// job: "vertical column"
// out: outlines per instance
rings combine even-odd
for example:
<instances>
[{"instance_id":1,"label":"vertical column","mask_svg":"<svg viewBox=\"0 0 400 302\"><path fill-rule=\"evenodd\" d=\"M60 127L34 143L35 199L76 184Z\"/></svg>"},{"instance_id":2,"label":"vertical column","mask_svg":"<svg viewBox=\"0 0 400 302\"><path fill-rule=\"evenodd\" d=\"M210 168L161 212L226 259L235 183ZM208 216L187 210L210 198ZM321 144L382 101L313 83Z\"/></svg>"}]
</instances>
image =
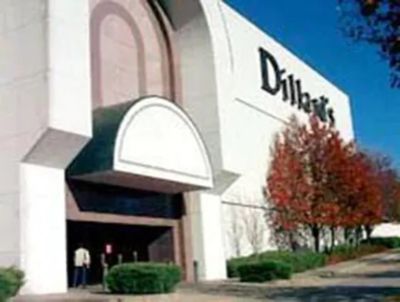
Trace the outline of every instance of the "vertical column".
<instances>
[{"instance_id":1,"label":"vertical column","mask_svg":"<svg viewBox=\"0 0 400 302\"><path fill-rule=\"evenodd\" d=\"M41 132L24 152L24 156L19 160L20 238L20 264L26 275L26 283L22 290L25 293L41 294L66 292L67 288L66 247L66 228L65 169L92 135L90 54L89 27L89 6L87 1L51 0L41 1L35 0L42 9L40 35L44 41L40 40L42 48L38 52L43 59L45 75L43 89L46 95L25 94L25 102L33 107L24 119L15 119L26 122L34 119L38 109L43 107L43 119L37 122ZM25 39L20 39L19 50L26 50L30 53L24 57L31 58L31 48L26 46ZM21 12L26 12L27 2L20 0ZM25 111L27 106L21 106L20 110ZM32 62L38 61L34 55ZM36 39L32 44L37 45Z\"/></svg>"},{"instance_id":2,"label":"vertical column","mask_svg":"<svg viewBox=\"0 0 400 302\"><path fill-rule=\"evenodd\" d=\"M90 18L89 7L89 1L51 0L47 0L48 6L48 57L49 71L48 75L49 83L49 98L51 105L49 108L49 125L51 128L84 136L91 136L92 132L91 108L92 110L91 85L90 52L90 45L89 22Z\"/></svg>"},{"instance_id":3,"label":"vertical column","mask_svg":"<svg viewBox=\"0 0 400 302\"><path fill-rule=\"evenodd\" d=\"M21 266L26 275L26 283L24 287L24 292L29 293L42 294L47 293L64 292L67 290L66 243L66 216L64 170L55 168L46 167L30 164L20 164L21 194L20 198L21 238Z\"/></svg>"},{"instance_id":4,"label":"vertical column","mask_svg":"<svg viewBox=\"0 0 400 302\"><path fill-rule=\"evenodd\" d=\"M185 281L189 282L193 282L195 277L194 274L193 258L192 239L192 232L191 217L189 211L190 198L185 193L184 197L184 205L185 209L183 217L181 219L179 226L180 240L181 244L182 264L185 270L184 275Z\"/></svg>"},{"instance_id":5,"label":"vertical column","mask_svg":"<svg viewBox=\"0 0 400 302\"><path fill-rule=\"evenodd\" d=\"M189 204L189 213L192 224L192 240L194 261L197 261L198 267L198 278L201 280L217 280L226 278L226 262L224 250L223 232L222 209L221 199L219 195L204 192L188 194L190 199Z\"/></svg>"},{"instance_id":6,"label":"vertical column","mask_svg":"<svg viewBox=\"0 0 400 302\"><path fill-rule=\"evenodd\" d=\"M36 139L40 136L47 121L46 67L45 14L46 8L42 1L38 0L25 1L21 0L0 1L0 138L0 266L16 266L20 264L19 200L20 196L19 179L19 163L21 159L32 146Z\"/></svg>"}]
</instances>

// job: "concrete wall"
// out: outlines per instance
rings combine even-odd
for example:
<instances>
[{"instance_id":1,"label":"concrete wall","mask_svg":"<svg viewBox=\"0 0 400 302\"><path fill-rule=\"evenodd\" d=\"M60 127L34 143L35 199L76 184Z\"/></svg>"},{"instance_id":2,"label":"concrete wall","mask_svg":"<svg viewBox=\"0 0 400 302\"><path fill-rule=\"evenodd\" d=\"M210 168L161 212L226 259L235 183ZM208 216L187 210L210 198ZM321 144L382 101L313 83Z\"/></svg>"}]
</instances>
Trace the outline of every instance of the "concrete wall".
<instances>
[{"instance_id":1,"label":"concrete wall","mask_svg":"<svg viewBox=\"0 0 400 302\"><path fill-rule=\"evenodd\" d=\"M190 214L192 237L194 260L198 263L200 278L205 280L222 279L226 276L225 263L221 218L221 202L220 193L235 177L234 173L225 170L222 161L219 107L227 92L225 82L228 78L224 77L224 72L230 72L225 63L226 50L228 45L220 12L220 1L212 0L173 0L169 1L160 1L163 5L175 31L176 45L179 51L180 61L178 72L181 79L182 108L189 114L200 131L209 152L213 169L215 187L212 192L192 193L189 201L191 205Z\"/></svg>"},{"instance_id":2,"label":"concrete wall","mask_svg":"<svg viewBox=\"0 0 400 302\"><path fill-rule=\"evenodd\" d=\"M346 94L340 90L276 41L268 36L226 5L222 5L222 9L230 45L230 52L226 54L232 58L232 78L233 96L222 103L220 110L221 121L222 153L225 168L240 173L240 178L221 196L224 203L225 232L226 252L227 257L235 255L232 245L232 215L242 215L234 212L250 212L246 216L253 215L255 220L263 220L263 210L259 208L265 206L265 201L262 193L270 159L270 148L275 135L283 128L291 115L295 115L300 121L307 122L308 114L291 105L289 101L283 102L281 92L274 96L262 89L262 81L259 48L262 47L275 57L281 68L285 68L287 74L293 73L295 78L302 80L302 90L309 92L312 97L326 96L329 100L329 105L334 109L336 122L335 126L345 140L353 140L353 131L349 100ZM242 234L242 254L252 253L246 234ZM262 240L263 249L274 248L269 241L268 231L266 228ZM243 219L239 219L244 233L246 228ZM230 203L241 204L245 206L235 205L233 209Z\"/></svg>"},{"instance_id":3,"label":"concrete wall","mask_svg":"<svg viewBox=\"0 0 400 302\"><path fill-rule=\"evenodd\" d=\"M396 223L383 223L383 224L376 226L372 233L372 237L399 237L400 231L400 224Z\"/></svg>"},{"instance_id":4,"label":"concrete wall","mask_svg":"<svg viewBox=\"0 0 400 302\"><path fill-rule=\"evenodd\" d=\"M210 266L219 264L236 253L232 241L232 227L235 220L234 216L251 216L261 233L262 249L274 248L269 241L269 233L264 218L265 201L262 192L270 158L269 149L275 134L283 128L291 115L295 114L301 121L307 121L307 114L282 101L282 94L273 96L261 89L262 81L259 48L263 47L275 56L281 66L301 80L303 85L303 90L309 92L314 98L324 95L330 99L330 104L335 110L336 126L344 138L350 141L353 137L353 131L348 97L332 84L290 52L220 1L212 0L194 1L190 0L183 3L179 1L169 1L167 10L174 26L180 51L183 105L184 109L191 115L201 132L211 155L215 178L215 186L210 195L195 194L194 200L200 200L201 205L193 213L193 235L197 238L193 241L195 260L199 261L201 276L205 279L215 279L225 277L223 272L208 274ZM240 218L239 227L242 231L240 242L241 255L253 252L245 233L245 219ZM207 235L209 224L203 221L211 222L214 230L223 229L222 238ZM214 219L216 211L221 213L220 219ZM219 253L220 249L225 251L224 256Z\"/></svg>"},{"instance_id":5,"label":"concrete wall","mask_svg":"<svg viewBox=\"0 0 400 302\"><path fill-rule=\"evenodd\" d=\"M48 179L38 172L45 166L55 168L62 177L50 177L54 189L61 193L64 187L63 170L66 165L87 140L87 136L91 136L91 113L86 109L90 104L90 96L88 72L88 41L81 29L87 27L88 10L84 3L80 5L72 2L35 0L29 1L0 1L0 121L0 151L0 228L1 232L0 253L0 266L17 265L27 271L25 292L44 292L65 290L63 261L58 267L46 259L45 264L37 260L44 256L50 243L55 245L50 254L63 255L64 246L53 243L65 237L62 226L66 223L62 213L65 201L63 194L50 195ZM53 228L54 237L42 230L52 230L52 221L46 215L60 218L58 228ZM48 202L58 206L54 213L44 205ZM39 286L36 282L47 283L49 286ZM30 163L30 169L24 168L26 163ZM54 275L64 276L48 280ZM39 270L31 270L36 266L41 266ZM56 211L62 214L57 216Z\"/></svg>"},{"instance_id":6,"label":"concrete wall","mask_svg":"<svg viewBox=\"0 0 400 302\"><path fill-rule=\"evenodd\" d=\"M34 0L27 5L26 1L0 1L0 119L1 123L0 132L0 148L1 152L0 163L0 265L19 265L20 239L19 199L21 192L19 185L19 163L43 132L48 121L48 105L46 47L47 43L45 18L46 14L46 5L44 1Z\"/></svg>"},{"instance_id":7,"label":"concrete wall","mask_svg":"<svg viewBox=\"0 0 400 302\"><path fill-rule=\"evenodd\" d=\"M134 175L146 176L155 180L167 181L206 188L213 188L212 172L208 154L203 142L195 126L185 112L171 102L157 97L148 97L135 104L125 115L121 122L115 142L114 159L114 170Z\"/></svg>"},{"instance_id":8,"label":"concrete wall","mask_svg":"<svg viewBox=\"0 0 400 302\"><path fill-rule=\"evenodd\" d=\"M60 169L29 164L21 164L21 207L20 211L21 223L21 265L26 275L27 282L24 287L23 292L30 293L45 293L64 292L67 286L66 263L66 214L64 176L64 170Z\"/></svg>"},{"instance_id":9,"label":"concrete wall","mask_svg":"<svg viewBox=\"0 0 400 302\"><path fill-rule=\"evenodd\" d=\"M192 235L193 258L197 265L197 275L200 280L217 280L226 278L226 270L223 240L223 225L221 224L222 208L220 196L207 192L200 193L191 193L187 196L189 208L187 209L192 225L191 229Z\"/></svg>"}]
</instances>

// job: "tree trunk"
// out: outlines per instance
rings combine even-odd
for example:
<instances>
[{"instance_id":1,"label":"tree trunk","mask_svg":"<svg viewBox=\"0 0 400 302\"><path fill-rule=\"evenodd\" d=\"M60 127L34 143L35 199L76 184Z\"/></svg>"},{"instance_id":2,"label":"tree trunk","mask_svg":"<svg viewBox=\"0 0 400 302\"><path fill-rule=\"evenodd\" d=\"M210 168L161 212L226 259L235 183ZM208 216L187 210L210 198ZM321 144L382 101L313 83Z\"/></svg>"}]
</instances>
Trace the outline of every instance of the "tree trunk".
<instances>
[{"instance_id":1,"label":"tree trunk","mask_svg":"<svg viewBox=\"0 0 400 302\"><path fill-rule=\"evenodd\" d=\"M344 230L345 243L346 242L348 244L353 245L352 239L352 235L353 229L351 228L346 227Z\"/></svg>"},{"instance_id":2,"label":"tree trunk","mask_svg":"<svg viewBox=\"0 0 400 302\"><path fill-rule=\"evenodd\" d=\"M348 243L350 235L349 232L349 228L345 227L347 228L344 228L344 238L346 243Z\"/></svg>"},{"instance_id":3,"label":"tree trunk","mask_svg":"<svg viewBox=\"0 0 400 302\"><path fill-rule=\"evenodd\" d=\"M359 245L362 238L362 226L358 226L355 231L356 242L356 246L358 246Z\"/></svg>"},{"instance_id":4,"label":"tree trunk","mask_svg":"<svg viewBox=\"0 0 400 302\"><path fill-rule=\"evenodd\" d=\"M319 227L314 225L311 228L312 235L314 239L314 248L315 252L320 252L320 229Z\"/></svg>"},{"instance_id":5,"label":"tree trunk","mask_svg":"<svg viewBox=\"0 0 400 302\"><path fill-rule=\"evenodd\" d=\"M331 251L333 250L335 246L336 234L336 227L332 226L330 229L331 233Z\"/></svg>"},{"instance_id":6,"label":"tree trunk","mask_svg":"<svg viewBox=\"0 0 400 302\"><path fill-rule=\"evenodd\" d=\"M295 252L297 248L296 241L295 243L294 233L291 231L289 231L289 244L292 251Z\"/></svg>"},{"instance_id":7,"label":"tree trunk","mask_svg":"<svg viewBox=\"0 0 400 302\"><path fill-rule=\"evenodd\" d=\"M364 227L366 234L368 243L369 242L370 242L371 237L373 229L373 226L371 225L365 225Z\"/></svg>"}]
</instances>

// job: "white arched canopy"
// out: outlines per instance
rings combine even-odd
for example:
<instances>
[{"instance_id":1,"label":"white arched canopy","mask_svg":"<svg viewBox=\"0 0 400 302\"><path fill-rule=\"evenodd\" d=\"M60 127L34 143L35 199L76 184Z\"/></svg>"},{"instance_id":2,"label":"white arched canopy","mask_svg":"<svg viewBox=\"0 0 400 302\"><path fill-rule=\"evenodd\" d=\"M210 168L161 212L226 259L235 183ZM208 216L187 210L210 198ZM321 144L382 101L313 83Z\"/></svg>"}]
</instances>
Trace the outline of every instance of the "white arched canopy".
<instances>
[{"instance_id":1,"label":"white arched canopy","mask_svg":"<svg viewBox=\"0 0 400 302\"><path fill-rule=\"evenodd\" d=\"M158 97L148 97L132 102L100 109L95 112L94 129L94 137L72 164L70 168L70 176L95 182L111 184L148 190L174 193L198 189L211 188L213 184L212 169L207 151L199 132L188 115L177 105L165 99Z\"/></svg>"}]
</instances>

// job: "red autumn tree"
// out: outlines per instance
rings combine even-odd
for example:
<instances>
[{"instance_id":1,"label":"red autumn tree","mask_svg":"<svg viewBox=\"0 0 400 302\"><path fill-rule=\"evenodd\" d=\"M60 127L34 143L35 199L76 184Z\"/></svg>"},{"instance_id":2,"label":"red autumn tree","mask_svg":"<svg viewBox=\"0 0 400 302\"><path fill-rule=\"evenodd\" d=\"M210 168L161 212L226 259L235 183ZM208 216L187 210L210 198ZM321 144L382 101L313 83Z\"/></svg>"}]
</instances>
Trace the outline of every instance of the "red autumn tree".
<instances>
[{"instance_id":1,"label":"red autumn tree","mask_svg":"<svg viewBox=\"0 0 400 302\"><path fill-rule=\"evenodd\" d=\"M324 183L324 195L327 204L324 223L329 229L331 233L331 247L333 248L335 244L337 229L344 225L347 221L352 219L353 212L348 208L348 189L351 188L351 182L353 178L353 172L351 167L352 161L351 159L355 151L355 147L353 143L344 143L337 132L333 132L327 140L324 162L325 175L326 179Z\"/></svg>"},{"instance_id":2,"label":"red autumn tree","mask_svg":"<svg viewBox=\"0 0 400 302\"><path fill-rule=\"evenodd\" d=\"M311 193L305 201L308 207L306 211L303 223L308 227L314 240L314 249L319 252L322 230L327 226L331 226L332 232L336 227L336 223L335 218L338 216L339 208L337 204L336 191L329 183L330 177L329 164L332 157L330 146L336 144L342 151L344 145L337 132L331 127L320 122L316 117L312 116L309 120L309 127L302 126L301 136L303 160L303 166L307 173L307 179L312 188Z\"/></svg>"},{"instance_id":3,"label":"red autumn tree","mask_svg":"<svg viewBox=\"0 0 400 302\"><path fill-rule=\"evenodd\" d=\"M308 126L300 124L293 118L288 126L276 140L273 151L273 156L267 180L268 196L272 204L275 215L273 222L283 228L303 226L308 229L314 240L314 246L317 252L320 248L321 230L328 224L334 225L333 219L337 216L339 209L336 202L335 191L328 183L328 159L332 158L330 147L335 142L342 147L343 143L334 129L321 123L315 117L311 117Z\"/></svg>"},{"instance_id":4,"label":"red autumn tree","mask_svg":"<svg viewBox=\"0 0 400 302\"><path fill-rule=\"evenodd\" d=\"M382 220L389 221L398 221L399 217L400 184L399 186L397 171L392 166L391 160L387 156L365 152L363 155L368 166L369 167L373 185L369 187L369 190L375 189L376 193L376 198L380 197L380 204L377 206L370 205L375 211L375 216L379 214L378 223ZM371 236L374 224L372 220L372 224L365 223L364 226L368 238Z\"/></svg>"},{"instance_id":5,"label":"red autumn tree","mask_svg":"<svg viewBox=\"0 0 400 302\"><path fill-rule=\"evenodd\" d=\"M381 175L378 171L372 158L367 154L363 152L357 151L355 145L350 144L345 147L344 151L334 152L333 150L342 148L331 147L333 157L328 160L329 173L330 177L329 184L335 192L336 202L338 209L335 225L347 229L360 229L364 227L369 238L372 231L373 226L381 222L383 213L385 185L381 181Z\"/></svg>"},{"instance_id":6,"label":"red autumn tree","mask_svg":"<svg viewBox=\"0 0 400 302\"><path fill-rule=\"evenodd\" d=\"M364 226L371 226L381 222L383 205L382 188L379 183L380 178L373 163L366 154L358 151L353 143L345 143L335 129L320 122L315 117L311 117L307 125L301 125L293 118L288 126L276 139L272 153L272 159L270 168L267 178L267 196L272 205L273 213L272 222L276 229L283 230L290 236L300 228L306 228L313 237L315 250L319 251L322 231L327 228L331 229L332 246L334 245L336 230L340 227L355 229Z\"/></svg>"},{"instance_id":7,"label":"red autumn tree","mask_svg":"<svg viewBox=\"0 0 400 302\"><path fill-rule=\"evenodd\" d=\"M303 220L299 215L304 212L304 201L310 193L311 188L307 180L301 157L301 149L300 134L302 129L295 118L292 118L288 127L280 134L276 136L274 145L272 150L273 157L270 170L267 181L267 197L272 200L272 208L270 220L272 229L274 232L275 240L287 244L294 250L296 247L296 234Z\"/></svg>"},{"instance_id":8,"label":"red autumn tree","mask_svg":"<svg viewBox=\"0 0 400 302\"><path fill-rule=\"evenodd\" d=\"M372 163L375 172L378 176L379 183L381 190L383 201L383 213L385 221L400 221L399 212L400 190L400 186L398 178L398 174L395 168L393 168L391 159L384 155L376 153L366 153Z\"/></svg>"},{"instance_id":9,"label":"red autumn tree","mask_svg":"<svg viewBox=\"0 0 400 302\"><path fill-rule=\"evenodd\" d=\"M385 189L383 193L384 198L383 213L383 217L384 221L396 222L400 222L400 182L398 176L396 172L396 175L389 175L390 180L382 182ZM385 185L385 183L388 184L389 185Z\"/></svg>"},{"instance_id":10,"label":"red autumn tree","mask_svg":"<svg viewBox=\"0 0 400 302\"><path fill-rule=\"evenodd\" d=\"M361 152L356 152L352 158L352 162L350 166L352 170L352 178L349 182L349 188L347 189L348 195L348 200L351 200L349 209L352 213L348 222L350 227L358 227L368 225L372 226L382 221L382 209L383 201L381 188L379 182L379 177L374 168L373 163L365 153Z\"/></svg>"}]
</instances>

